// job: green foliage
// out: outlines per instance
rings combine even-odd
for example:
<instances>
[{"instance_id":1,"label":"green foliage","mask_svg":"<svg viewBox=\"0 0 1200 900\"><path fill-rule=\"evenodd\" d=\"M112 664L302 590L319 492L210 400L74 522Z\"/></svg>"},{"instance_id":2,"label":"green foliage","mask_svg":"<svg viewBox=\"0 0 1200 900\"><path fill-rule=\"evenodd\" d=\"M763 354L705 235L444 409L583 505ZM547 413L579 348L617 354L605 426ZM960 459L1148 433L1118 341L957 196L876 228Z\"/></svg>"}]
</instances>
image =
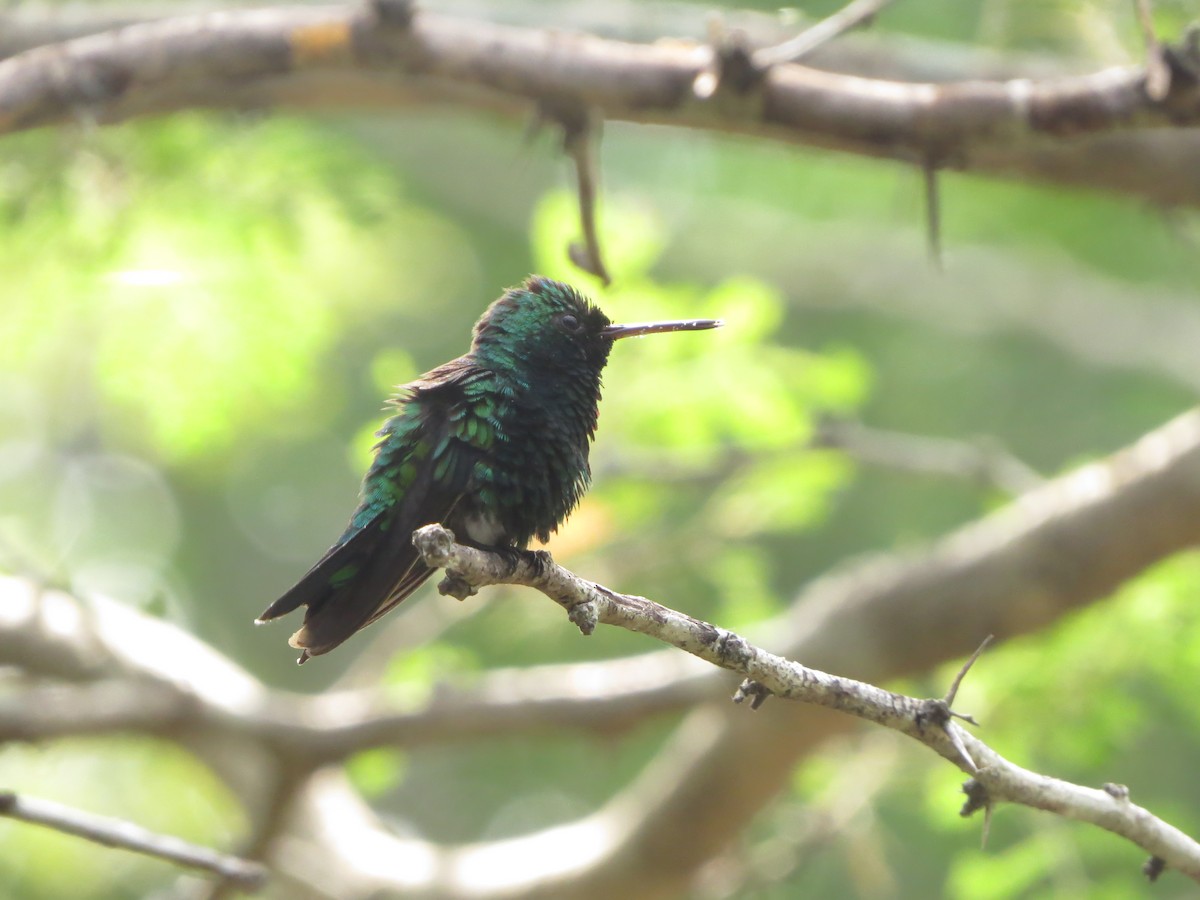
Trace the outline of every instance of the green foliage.
<instances>
[{"instance_id":1,"label":"green foliage","mask_svg":"<svg viewBox=\"0 0 1200 900\"><path fill-rule=\"evenodd\" d=\"M1165 562L1127 585L1116 597L1071 616L1042 633L994 648L981 658L964 683L956 705L981 720L981 736L1011 760L1034 771L1094 786L1117 777L1132 790L1133 801L1148 805L1172 824L1192 834L1200 825L1200 793L1189 774L1200 745L1195 697L1189 676L1200 653L1200 614L1194 600L1200 588L1200 555L1188 554ZM945 896L963 898L1051 897L1127 897L1144 854L1110 834L1027 809L1001 805L995 812L987 850L981 853L974 842L981 824L980 816L965 821L958 816L960 773L945 766L931 766L920 779L893 780L876 805L902 810L921 809L924 823L913 822L901 811L895 821L910 821L909 839L919 844L937 834L939 841L968 839L947 864ZM800 786L805 797L821 787L821 772L845 761L831 757L820 767L807 767ZM958 663L944 667L931 681L943 685L957 669Z\"/></svg>"},{"instance_id":2,"label":"green foliage","mask_svg":"<svg viewBox=\"0 0 1200 900\"><path fill-rule=\"evenodd\" d=\"M987 663L972 672L970 685L989 709L992 726L1013 736L997 739L998 750L1012 753L1014 759L1036 759L1068 778L1092 769L1119 754L1140 751L1152 723L1163 716L1195 729L1200 720L1193 693L1178 673L1191 671L1200 655L1200 610L1193 599L1200 590L1200 556L1191 554L1170 559L1127 585L1113 600L1084 609L1045 632L1001 648L984 659ZM1034 714L1028 708L1026 697L1041 697ZM1017 723L1030 720L1045 727L1016 728ZM1104 702L1080 703L1081 698L1101 695Z\"/></svg>"},{"instance_id":3,"label":"green foliage","mask_svg":"<svg viewBox=\"0 0 1200 900\"><path fill-rule=\"evenodd\" d=\"M427 702L438 684L450 680L463 680L479 669L479 662L469 647L440 642L434 642L413 648L395 656L390 661L383 680L388 692L398 700L413 703Z\"/></svg>"},{"instance_id":4,"label":"green foliage","mask_svg":"<svg viewBox=\"0 0 1200 900\"><path fill-rule=\"evenodd\" d=\"M599 296L601 305L615 322L696 317L722 318L727 324L717 332L624 342L615 349L608 369L599 452L616 443L623 459L660 454L661 465L715 473L733 461L754 460L735 474L746 484L728 502L733 503L775 476L787 480L779 495L808 506L842 483L822 455L795 451L811 436L813 417L821 412L846 412L862 403L869 378L864 361L849 349L822 355L795 350L777 340L784 310L783 297L764 283L745 277L730 279L712 288L655 282L648 273L658 256L647 249L663 246L663 236L644 212L611 198L600 230L605 248L613 247L608 264L614 275L614 286ZM574 199L561 191L545 199L534 218L535 252L540 270L565 278L572 277L560 250L575 225ZM789 531L815 517L793 512L773 522ZM636 235L638 252L625 252L622 238Z\"/></svg>"},{"instance_id":5,"label":"green foliage","mask_svg":"<svg viewBox=\"0 0 1200 900\"><path fill-rule=\"evenodd\" d=\"M1 364L10 372L35 373L56 404L71 384L60 376L85 377L112 414L98 424L112 440L177 464L197 454L221 454L249 430L301 435L322 424L320 361L357 321L375 319L383 302L413 303L435 290L427 260L439 258L454 234L436 217L406 205L398 180L351 144L285 119L267 119L250 127L227 129L195 115L101 133L82 151L57 153L57 168L46 172L44 156L54 140L40 134L27 139L9 165L0 213L13 227L0 249L9 300L0 311L0 326L12 343ZM52 234L55 253L38 252ZM398 266L408 276L399 286L392 275ZM349 170L358 174L346 183L340 176Z\"/></svg>"},{"instance_id":6,"label":"green foliage","mask_svg":"<svg viewBox=\"0 0 1200 900\"><path fill-rule=\"evenodd\" d=\"M380 747L355 754L346 763L346 773L357 790L369 798L375 798L397 787L403 781L407 756L399 751L390 748Z\"/></svg>"}]
</instances>

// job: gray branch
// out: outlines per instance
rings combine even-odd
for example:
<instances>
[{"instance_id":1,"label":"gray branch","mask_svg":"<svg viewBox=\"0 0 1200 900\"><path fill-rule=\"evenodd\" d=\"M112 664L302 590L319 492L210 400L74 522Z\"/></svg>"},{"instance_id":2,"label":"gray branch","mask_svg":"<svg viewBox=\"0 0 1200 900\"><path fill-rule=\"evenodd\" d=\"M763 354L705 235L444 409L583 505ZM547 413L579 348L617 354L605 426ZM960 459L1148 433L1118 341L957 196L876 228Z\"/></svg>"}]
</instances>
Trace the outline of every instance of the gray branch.
<instances>
[{"instance_id":1,"label":"gray branch","mask_svg":"<svg viewBox=\"0 0 1200 900\"><path fill-rule=\"evenodd\" d=\"M1200 883L1200 843L1123 797L1103 790L1090 789L1025 770L1007 760L955 723L944 701L923 700L893 693L872 685L812 669L757 647L734 633L639 596L618 593L557 566L545 551L501 554L457 544L450 530L434 523L414 532L413 542L428 565L448 572L438 590L461 597L485 585L518 584L535 588L560 605L585 635L601 623L643 634L683 650L717 666L742 674L774 695L834 709L895 730L917 740L971 775L992 802L1006 801L1048 811L1095 825L1128 839L1174 869Z\"/></svg>"},{"instance_id":2,"label":"gray branch","mask_svg":"<svg viewBox=\"0 0 1200 900\"><path fill-rule=\"evenodd\" d=\"M127 821L84 812L50 801L0 790L0 815L50 828L110 847L125 849L162 859L183 867L199 869L218 876L246 891L257 891L267 883L267 870L261 865L195 845L174 837L155 833Z\"/></svg>"},{"instance_id":3,"label":"gray branch","mask_svg":"<svg viewBox=\"0 0 1200 900\"><path fill-rule=\"evenodd\" d=\"M713 60L710 47L685 42L642 44L420 13L402 25L383 14L399 0L382 0L374 6L288 7L181 16L38 48L0 61L0 134L75 121L108 123L195 107L391 108L433 103L490 109L524 117L537 105L600 110L605 118L746 134L924 165L1019 177L1133 193L1173 205L1200 204L1200 184L1162 177L1166 160L1149 152L1131 160L1122 136L1200 124L1200 92L1189 77L1174 77L1161 100L1147 95L1145 67L1113 68L1087 75L1032 81L913 84L847 76L791 63L765 68L744 91L721 91L707 102L697 99L692 86ZM1162 151L1167 155L1194 152L1194 143ZM1168 57L1191 65L1184 49Z\"/></svg>"},{"instance_id":4,"label":"gray branch","mask_svg":"<svg viewBox=\"0 0 1200 900\"><path fill-rule=\"evenodd\" d=\"M70 736L139 732L166 736L236 734L268 746L290 766L306 768L335 763L365 749L384 746L408 748L524 733L572 731L610 737L627 731L650 717L687 709L711 699L720 686L714 672L668 653L613 661L492 670L467 685L441 684L421 700L382 702L376 689L339 690L314 696L267 689L243 672L237 673L240 703L229 703L217 689L211 692L180 684L169 668L146 668L117 645L107 654L87 641L86 632L65 647L61 635L53 647L41 642L37 619L26 619L22 627L6 632L0 619L0 660L13 661L13 654L4 652L19 642L37 649L22 665L28 674L59 676L84 683L35 684L19 692L0 695L0 743L42 741ZM97 615L126 624L130 634L167 643L179 667L209 672L218 659L211 653L144 631L156 627L117 605L98 603ZM61 666L45 667L40 661L63 655L68 646L91 657L100 668L65 671Z\"/></svg>"},{"instance_id":5,"label":"gray branch","mask_svg":"<svg viewBox=\"0 0 1200 900\"><path fill-rule=\"evenodd\" d=\"M819 422L812 443L814 447L839 449L859 462L903 470L972 480L1016 496L1043 484L1044 480L1034 469L1009 452L993 438L982 437L972 440L959 440L878 429L854 421L828 418Z\"/></svg>"}]
</instances>

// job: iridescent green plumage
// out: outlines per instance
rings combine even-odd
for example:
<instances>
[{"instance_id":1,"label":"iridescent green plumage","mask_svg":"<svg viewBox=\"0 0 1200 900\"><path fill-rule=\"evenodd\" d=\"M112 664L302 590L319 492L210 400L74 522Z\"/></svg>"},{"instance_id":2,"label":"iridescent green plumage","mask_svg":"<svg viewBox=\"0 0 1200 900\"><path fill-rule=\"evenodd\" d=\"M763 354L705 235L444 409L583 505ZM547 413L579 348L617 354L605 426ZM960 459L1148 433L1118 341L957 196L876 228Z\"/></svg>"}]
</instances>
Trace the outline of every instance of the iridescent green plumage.
<instances>
[{"instance_id":1,"label":"iridescent green plumage","mask_svg":"<svg viewBox=\"0 0 1200 900\"><path fill-rule=\"evenodd\" d=\"M601 372L615 339L636 334L716 327L712 320L615 327L603 313L568 285L534 276L493 303L475 325L471 350L403 387L394 401L398 411L381 428L374 461L365 478L359 504L341 538L307 574L259 617L268 621L306 604L305 622L289 643L302 650L300 662L331 649L405 599L431 574L412 547L411 534L419 526L440 521L464 541L487 547L525 547L534 536L545 542L580 500L590 481L588 450L597 422Z\"/></svg>"}]
</instances>

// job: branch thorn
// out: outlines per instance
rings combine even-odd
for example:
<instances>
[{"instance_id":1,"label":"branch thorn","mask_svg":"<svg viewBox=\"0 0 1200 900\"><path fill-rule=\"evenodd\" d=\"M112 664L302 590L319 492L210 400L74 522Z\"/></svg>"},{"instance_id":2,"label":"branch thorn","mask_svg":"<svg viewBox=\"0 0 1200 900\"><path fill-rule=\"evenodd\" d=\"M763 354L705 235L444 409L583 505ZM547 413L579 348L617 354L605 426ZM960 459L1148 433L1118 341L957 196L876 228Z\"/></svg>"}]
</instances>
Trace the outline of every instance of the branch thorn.
<instances>
[{"instance_id":1,"label":"branch thorn","mask_svg":"<svg viewBox=\"0 0 1200 900\"><path fill-rule=\"evenodd\" d=\"M944 267L941 238L941 212L939 167L932 157L927 157L922 167L925 203L927 243L930 260L936 269L942 271Z\"/></svg>"},{"instance_id":2,"label":"branch thorn","mask_svg":"<svg viewBox=\"0 0 1200 900\"><path fill-rule=\"evenodd\" d=\"M748 700L750 710L757 710L772 693L766 686L752 679L746 678L739 686L732 698L733 702L740 704Z\"/></svg>"},{"instance_id":3,"label":"branch thorn","mask_svg":"<svg viewBox=\"0 0 1200 900\"><path fill-rule=\"evenodd\" d=\"M584 271L595 276L607 287L611 282L611 277L603 261L596 222L597 167L593 151L592 138L598 131L597 124L587 110L578 107L550 111L563 127L563 150L573 163L576 175L580 220L584 242L571 242L567 249L568 256L574 264Z\"/></svg>"},{"instance_id":4,"label":"branch thorn","mask_svg":"<svg viewBox=\"0 0 1200 900\"><path fill-rule=\"evenodd\" d=\"M948 709L952 707L959 688L966 675L989 645L994 641L994 634L988 634L970 657L963 665L953 680L945 697L944 701ZM969 716L951 712L950 714L963 719L974 725L979 724Z\"/></svg>"},{"instance_id":5,"label":"branch thorn","mask_svg":"<svg viewBox=\"0 0 1200 900\"><path fill-rule=\"evenodd\" d=\"M445 575L436 588L442 596L450 596L462 601L478 594L478 589L457 572L447 570Z\"/></svg>"},{"instance_id":6,"label":"branch thorn","mask_svg":"<svg viewBox=\"0 0 1200 900\"><path fill-rule=\"evenodd\" d=\"M1151 883L1155 882L1158 878L1166 869L1166 864L1164 860L1157 856L1151 856L1145 863L1142 868L1142 872Z\"/></svg>"}]
</instances>

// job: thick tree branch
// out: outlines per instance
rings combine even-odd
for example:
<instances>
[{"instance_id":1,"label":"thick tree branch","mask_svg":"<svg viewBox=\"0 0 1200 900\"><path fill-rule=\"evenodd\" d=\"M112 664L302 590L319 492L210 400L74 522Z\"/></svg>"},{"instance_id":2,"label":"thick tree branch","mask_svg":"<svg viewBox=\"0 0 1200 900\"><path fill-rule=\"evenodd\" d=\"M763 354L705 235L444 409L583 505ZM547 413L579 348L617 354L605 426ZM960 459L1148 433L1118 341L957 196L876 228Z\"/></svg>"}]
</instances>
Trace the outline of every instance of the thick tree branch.
<instances>
[{"instance_id":1,"label":"thick tree branch","mask_svg":"<svg viewBox=\"0 0 1200 900\"><path fill-rule=\"evenodd\" d=\"M180 866L202 870L214 874L246 891L257 891L267 882L267 870L261 865L194 845L177 838L152 832L126 821L79 811L48 800L34 798L0 790L0 815L19 820L48 827L107 846L125 849L162 859Z\"/></svg>"},{"instance_id":2,"label":"thick tree branch","mask_svg":"<svg viewBox=\"0 0 1200 900\"><path fill-rule=\"evenodd\" d=\"M691 85L708 64L711 53L703 46L634 44L418 13L408 28L385 21L368 6L237 11L164 20L30 51L0 62L0 133L72 121L112 122L193 107L293 106L305 108L386 107L433 102L480 106L526 115L534 102L599 109L606 118L752 134L921 164L934 157L942 168L1008 174L1128 191L1128 177L1114 164L1080 166L1076 147L1051 149L1066 138L1107 140L1127 131L1200 124L1200 92L1185 66L1175 73L1161 102L1147 96L1145 69L1135 67L1040 82L909 84L850 77L792 64L767 68L752 90L739 97L697 103ZM1168 187L1136 189L1169 203L1200 203L1200 186L1172 181ZM1070 153L1072 166L1053 162L1056 154Z\"/></svg>"},{"instance_id":3,"label":"thick tree branch","mask_svg":"<svg viewBox=\"0 0 1200 900\"><path fill-rule=\"evenodd\" d=\"M1087 71L1095 67L1091 62L1059 55L1021 53L922 38L911 35L856 32L816 47L805 59L815 67L845 74L899 81L940 83L970 80L1037 79ZM438 12L466 19L480 19L520 27L552 27L636 43L652 43L667 35L694 42L707 41L712 7L682 0L659 0L651 5L639 0L609 0L604 4L557 3L551 8L542 0L509 0L501 6L487 0L437 0ZM255 7L253 0L97 0L84 6L55 4L30 0L0 11L0 58L42 46L157 20L224 9ZM748 46L757 50L777 45L792 37L797 23L812 28L821 22L793 9L787 18L774 13L742 8L723 8L719 14L725 28L745 34Z\"/></svg>"}]
</instances>

